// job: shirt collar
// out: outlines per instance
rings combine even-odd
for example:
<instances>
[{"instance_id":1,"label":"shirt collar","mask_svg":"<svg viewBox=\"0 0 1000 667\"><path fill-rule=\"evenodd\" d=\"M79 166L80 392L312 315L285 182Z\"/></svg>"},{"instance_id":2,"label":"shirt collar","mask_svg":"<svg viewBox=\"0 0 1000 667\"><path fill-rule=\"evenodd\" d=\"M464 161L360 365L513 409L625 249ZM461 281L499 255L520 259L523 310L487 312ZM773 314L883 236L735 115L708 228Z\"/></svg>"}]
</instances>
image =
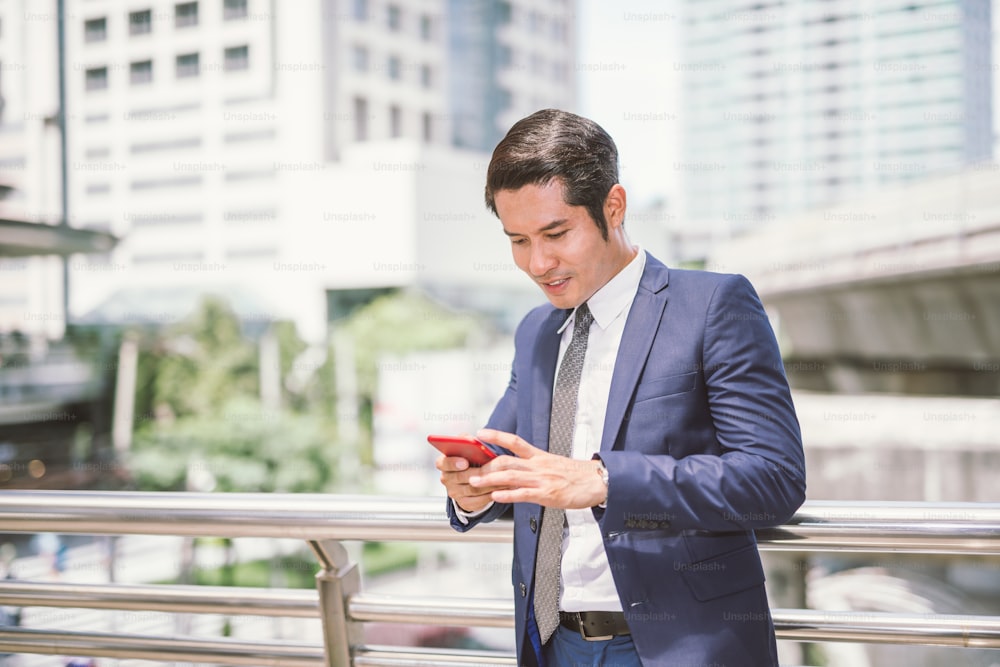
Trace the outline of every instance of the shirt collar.
<instances>
[{"instance_id":1,"label":"shirt collar","mask_svg":"<svg viewBox=\"0 0 1000 667\"><path fill-rule=\"evenodd\" d=\"M635 257L621 270L587 300L588 305L596 323L602 330L607 328L615 319L623 313L633 300L643 273L645 265L646 254L640 246L635 246L637 252ZM576 308L573 312L559 328L557 333L561 334L574 320Z\"/></svg>"}]
</instances>

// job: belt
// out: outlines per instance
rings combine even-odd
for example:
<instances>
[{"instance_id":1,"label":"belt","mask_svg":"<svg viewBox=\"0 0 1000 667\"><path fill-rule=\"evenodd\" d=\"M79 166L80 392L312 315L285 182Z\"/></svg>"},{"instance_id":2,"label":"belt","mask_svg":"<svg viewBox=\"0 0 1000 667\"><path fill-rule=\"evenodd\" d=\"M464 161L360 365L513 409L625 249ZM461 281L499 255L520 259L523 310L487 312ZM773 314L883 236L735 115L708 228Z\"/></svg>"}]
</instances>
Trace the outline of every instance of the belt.
<instances>
[{"instance_id":1,"label":"belt","mask_svg":"<svg viewBox=\"0 0 1000 667\"><path fill-rule=\"evenodd\" d=\"M631 634L625 619L623 612L599 611L569 612L559 611L560 625L569 629L579 632L582 638L589 641L611 640L614 636Z\"/></svg>"}]
</instances>

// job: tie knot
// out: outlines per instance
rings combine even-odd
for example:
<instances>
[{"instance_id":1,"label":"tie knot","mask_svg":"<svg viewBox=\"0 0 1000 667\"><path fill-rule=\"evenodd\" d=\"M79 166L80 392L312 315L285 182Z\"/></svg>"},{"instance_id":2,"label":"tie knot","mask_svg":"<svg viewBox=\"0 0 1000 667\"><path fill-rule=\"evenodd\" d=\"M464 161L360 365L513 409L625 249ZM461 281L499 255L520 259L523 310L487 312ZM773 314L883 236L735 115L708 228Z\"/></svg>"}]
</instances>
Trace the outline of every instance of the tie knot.
<instances>
[{"instance_id":1,"label":"tie knot","mask_svg":"<svg viewBox=\"0 0 1000 667\"><path fill-rule=\"evenodd\" d=\"M589 308L588 304L584 302L576 309L574 327L574 336L581 334L586 335L589 331L590 324L593 322L594 318Z\"/></svg>"}]
</instances>

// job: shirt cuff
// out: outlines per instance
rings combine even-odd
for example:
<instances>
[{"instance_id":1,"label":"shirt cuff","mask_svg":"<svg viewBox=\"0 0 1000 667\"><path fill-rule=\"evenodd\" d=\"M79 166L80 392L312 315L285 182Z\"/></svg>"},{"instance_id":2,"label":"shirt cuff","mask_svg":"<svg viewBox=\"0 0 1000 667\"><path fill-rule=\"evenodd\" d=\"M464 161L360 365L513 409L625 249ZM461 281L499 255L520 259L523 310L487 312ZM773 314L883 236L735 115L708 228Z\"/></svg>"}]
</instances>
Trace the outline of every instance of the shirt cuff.
<instances>
[{"instance_id":1,"label":"shirt cuff","mask_svg":"<svg viewBox=\"0 0 1000 667\"><path fill-rule=\"evenodd\" d=\"M478 518L486 513L493 505L495 501L490 501L489 504L480 510L473 512L467 512L461 509L456 502L452 499L452 507L458 519L463 525L467 525L470 520Z\"/></svg>"}]
</instances>

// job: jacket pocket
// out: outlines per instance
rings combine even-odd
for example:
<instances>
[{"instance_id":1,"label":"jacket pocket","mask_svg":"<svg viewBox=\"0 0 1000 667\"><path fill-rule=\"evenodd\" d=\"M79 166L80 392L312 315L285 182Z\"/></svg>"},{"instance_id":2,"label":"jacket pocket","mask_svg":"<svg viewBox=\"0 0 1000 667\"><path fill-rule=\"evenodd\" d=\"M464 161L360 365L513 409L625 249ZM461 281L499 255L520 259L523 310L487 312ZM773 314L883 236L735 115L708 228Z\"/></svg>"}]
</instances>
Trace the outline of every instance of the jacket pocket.
<instances>
[{"instance_id":1,"label":"jacket pocket","mask_svg":"<svg viewBox=\"0 0 1000 667\"><path fill-rule=\"evenodd\" d=\"M691 372L682 374L650 379L641 381L637 389L635 400L636 404L644 400L688 392L694 388L698 372Z\"/></svg>"},{"instance_id":2,"label":"jacket pocket","mask_svg":"<svg viewBox=\"0 0 1000 667\"><path fill-rule=\"evenodd\" d=\"M690 563L682 567L681 575L696 599L703 602L737 593L764 584L765 578L761 562L755 545L748 546L707 559Z\"/></svg>"}]
</instances>

